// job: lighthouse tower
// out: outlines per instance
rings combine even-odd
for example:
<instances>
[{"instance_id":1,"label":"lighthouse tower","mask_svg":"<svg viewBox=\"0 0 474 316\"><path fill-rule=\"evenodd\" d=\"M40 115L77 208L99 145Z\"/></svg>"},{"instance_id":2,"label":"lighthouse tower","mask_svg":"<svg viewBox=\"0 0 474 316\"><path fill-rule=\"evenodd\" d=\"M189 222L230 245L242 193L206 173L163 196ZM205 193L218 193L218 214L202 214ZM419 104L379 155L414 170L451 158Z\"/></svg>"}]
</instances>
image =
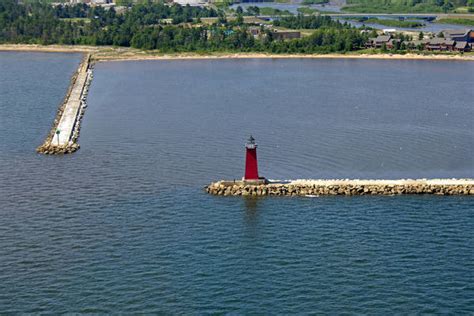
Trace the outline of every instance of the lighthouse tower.
<instances>
[{"instance_id":1,"label":"lighthouse tower","mask_svg":"<svg viewBox=\"0 0 474 316\"><path fill-rule=\"evenodd\" d=\"M244 176L243 180L249 182L265 182L265 178L260 178L258 173L257 150L257 145L254 138L250 136L245 146L246 148L245 176Z\"/></svg>"}]
</instances>

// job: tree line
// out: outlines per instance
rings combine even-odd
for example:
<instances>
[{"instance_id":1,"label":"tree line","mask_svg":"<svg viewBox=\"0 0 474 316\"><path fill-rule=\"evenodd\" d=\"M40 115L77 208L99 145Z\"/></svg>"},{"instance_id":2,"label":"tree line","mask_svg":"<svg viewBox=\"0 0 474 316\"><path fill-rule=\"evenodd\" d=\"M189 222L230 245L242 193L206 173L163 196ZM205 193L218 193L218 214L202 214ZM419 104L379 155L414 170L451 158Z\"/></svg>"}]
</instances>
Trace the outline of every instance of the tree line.
<instances>
[{"instance_id":1,"label":"tree line","mask_svg":"<svg viewBox=\"0 0 474 316\"><path fill-rule=\"evenodd\" d=\"M249 26L239 19L229 22L223 12L210 8L183 6L176 4L170 5L163 3L147 3L135 5L122 14L118 14L113 8L106 10L100 7L91 7L84 4L56 6L38 3L18 4L16 0L1 0L0 5L0 43L60 44L75 45L110 45L130 47L149 50L156 49L165 52L202 52L225 51L286 53L317 53L344 52L362 48L368 36L347 24L332 20L326 17L305 17L301 16L285 17L275 22L276 25L292 28L304 28L315 29L311 35L299 39L283 40L274 38L272 31L262 26L260 36L254 37L248 30ZM212 24L204 24L199 20L205 17L217 17L216 22Z\"/></svg>"}]
</instances>

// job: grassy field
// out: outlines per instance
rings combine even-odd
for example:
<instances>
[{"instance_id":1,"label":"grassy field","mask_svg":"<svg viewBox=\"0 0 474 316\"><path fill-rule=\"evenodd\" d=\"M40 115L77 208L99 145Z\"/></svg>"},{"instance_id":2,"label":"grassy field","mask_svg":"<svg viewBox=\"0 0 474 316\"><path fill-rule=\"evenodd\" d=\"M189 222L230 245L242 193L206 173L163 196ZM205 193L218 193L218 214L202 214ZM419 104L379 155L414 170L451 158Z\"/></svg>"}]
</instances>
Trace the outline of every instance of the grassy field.
<instances>
[{"instance_id":1,"label":"grassy field","mask_svg":"<svg viewBox=\"0 0 474 316\"><path fill-rule=\"evenodd\" d=\"M343 10L352 12L365 13L427 13L444 12L444 10L452 11L454 7L451 2L449 6L444 6L443 1L423 0L412 1L400 0L347 0L347 6L343 7Z\"/></svg>"},{"instance_id":2,"label":"grassy field","mask_svg":"<svg viewBox=\"0 0 474 316\"><path fill-rule=\"evenodd\" d=\"M443 18L436 20L436 23L451 24L455 24L469 26L474 27L474 14L472 18Z\"/></svg>"},{"instance_id":3,"label":"grassy field","mask_svg":"<svg viewBox=\"0 0 474 316\"><path fill-rule=\"evenodd\" d=\"M347 5L343 9L344 11L362 13L446 13L450 12L453 13L474 13L474 7L464 6L466 2L453 0L409 0L411 1L403 0L347 0Z\"/></svg>"},{"instance_id":4,"label":"grassy field","mask_svg":"<svg viewBox=\"0 0 474 316\"><path fill-rule=\"evenodd\" d=\"M255 24L270 24L270 22L268 21L263 20L257 17L251 16L244 16L243 19L244 19L244 23ZM218 21L218 17L210 17L208 18L201 18L201 23L206 25L210 25ZM234 21L236 20L236 16L227 16L227 20L230 21Z\"/></svg>"},{"instance_id":5,"label":"grassy field","mask_svg":"<svg viewBox=\"0 0 474 316\"><path fill-rule=\"evenodd\" d=\"M88 18L61 18L61 20L66 21L72 22L75 23L82 22L89 23L92 21Z\"/></svg>"},{"instance_id":6,"label":"grassy field","mask_svg":"<svg viewBox=\"0 0 474 316\"><path fill-rule=\"evenodd\" d=\"M261 7L260 10L260 15L268 16L287 15L293 15L293 13L292 13L287 10L281 10L269 7Z\"/></svg>"},{"instance_id":7,"label":"grassy field","mask_svg":"<svg viewBox=\"0 0 474 316\"><path fill-rule=\"evenodd\" d=\"M301 37L311 36L310 35L317 29L293 29L282 27L278 26L280 27L273 27L273 29L280 31L298 31L301 33Z\"/></svg>"},{"instance_id":8,"label":"grassy field","mask_svg":"<svg viewBox=\"0 0 474 316\"><path fill-rule=\"evenodd\" d=\"M329 2L329 0L303 0L302 3L303 5L320 4L325 4Z\"/></svg>"},{"instance_id":9,"label":"grassy field","mask_svg":"<svg viewBox=\"0 0 474 316\"><path fill-rule=\"evenodd\" d=\"M453 12L458 13L462 13L464 14L469 13L473 13L474 15L474 9L473 7L469 7L465 6L467 7L460 7L456 8Z\"/></svg>"},{"instance_id":10,"label":"grassy field","mask_svg":"<svg viewBox=\"0 0 474 316\"><path fill-rule=\"evenodd\" d=\"M396 27L411 28L415 28L424 26L424 24L420 22L414 21L404 20L386 19L370 18L366 20L362 20L359 22L367 23L371 23L380 24L386 26Z\"/></svg>"},{"instance_id":11,"label":"grassy field","mask_svg":"<svg viewBox=\"0 0 474 316\"><path fill-rule=\"evenodd\" d=\"M443 11L440 8L435 6L419 6L417 5L412 7L402 6L377 6L355 5L349 5L342 8L343 11L357 13L439 13Z\"/></svg>"}]
</instances>

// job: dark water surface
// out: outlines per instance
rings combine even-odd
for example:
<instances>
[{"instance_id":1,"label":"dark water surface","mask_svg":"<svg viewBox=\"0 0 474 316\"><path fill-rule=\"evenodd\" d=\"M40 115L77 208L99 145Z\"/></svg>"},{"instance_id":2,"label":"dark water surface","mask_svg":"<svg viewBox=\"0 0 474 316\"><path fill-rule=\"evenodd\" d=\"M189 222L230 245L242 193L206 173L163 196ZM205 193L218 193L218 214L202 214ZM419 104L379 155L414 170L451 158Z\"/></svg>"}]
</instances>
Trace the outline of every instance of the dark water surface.
<instances>
[{"instance_id":1,"label":"dark water surface","mask_svg":"<svg viewBox=\"0 0 474 316\"><path fill-rule=\"evenodd\" d=\"M97 64L80 139L81 150L72 156L46 157L33 153L46 134L80 56L60 54L0 53L0 312L167 312L179 314L225 312L241 314L308 313L433 313L474 314L474 199L470 197L435 197L271 198L251 199L215 197L204 194L202 187L213 179L242 177L244 140L251 132L258 139L261 172L269 178L370 177L474 177L474 118L473 101L474 63L454 62L341 60L268 60L116 62Z\"/></svg>"}]
</instances>

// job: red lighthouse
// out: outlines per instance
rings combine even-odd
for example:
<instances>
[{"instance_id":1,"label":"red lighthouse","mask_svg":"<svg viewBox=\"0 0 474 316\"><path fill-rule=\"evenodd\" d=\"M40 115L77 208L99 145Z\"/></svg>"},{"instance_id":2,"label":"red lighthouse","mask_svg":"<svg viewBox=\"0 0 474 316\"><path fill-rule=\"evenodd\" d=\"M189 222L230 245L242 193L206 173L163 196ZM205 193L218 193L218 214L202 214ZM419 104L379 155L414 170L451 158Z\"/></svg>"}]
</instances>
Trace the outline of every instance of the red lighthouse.
<instances>
[{"instance_id":1,"label":"red lighthouse","mask_svg":"<svg viewBox=\"0 0 474 316\"><path fill-rule=\"evenodd\" d=\"M246 153L245 172L244 181L259 182L265 182L265 178L260 178L258 173L257 150L257 145L254 138L251 135L245 146L246 148Z\"/></svg>"}]
</instances>

